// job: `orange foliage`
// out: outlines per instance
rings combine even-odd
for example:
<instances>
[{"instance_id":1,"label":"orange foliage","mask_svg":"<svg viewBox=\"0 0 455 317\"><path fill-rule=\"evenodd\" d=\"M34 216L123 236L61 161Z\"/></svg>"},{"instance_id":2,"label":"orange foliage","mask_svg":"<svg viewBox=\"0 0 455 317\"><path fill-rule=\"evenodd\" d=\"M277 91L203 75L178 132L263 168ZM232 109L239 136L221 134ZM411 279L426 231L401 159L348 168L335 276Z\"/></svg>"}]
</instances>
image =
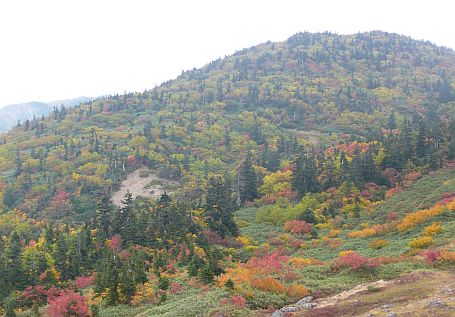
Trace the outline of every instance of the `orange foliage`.
<instances>
[{"instance_id":1,"label":"orange foliage","mask_svg":"<svg viewBox=\"0 0 455 317\"><path fill-rule=\"evenodd\" d=\"M424 228L424 235L429 236L437 235L438 234L442 231L441 224L442 223L432 223L432 224Z\"/></svg>"},{"instance_id":2,"label":"orange foliage","mask_svg":"<svg viewBox=\"0 0 455 317\"><path fill-rule=\"evenodd\" d=\"M441 260L452 263L455 263L455 252L444 250L443 249L440 256Z\"/></svg>"},{"instance_id":3,"label":"orange foliage","mask_svg":"<svg viewBox=\"0 0 455 317\"><path fill-rule=\"evenodd\" d=\"M265 277L263 278L257 278L253 280L251 285L256 288L267 292L276 293L285 293L286 291L286 287L281 282L276 279L272 277Z\"/></svg>"},{"instance_id":4,"label":"orange foliage","mask_svg":"<svg viewBox=\"0 0 455 317\"><path fill-rule=\"evenodd\" d=\"M309 292L307 288L303 285L299 284L293 284L289 286L286 293L287 293L287 295L293 298L297 298L299 299L305 297Z\"/></svg>"}]
</instances>

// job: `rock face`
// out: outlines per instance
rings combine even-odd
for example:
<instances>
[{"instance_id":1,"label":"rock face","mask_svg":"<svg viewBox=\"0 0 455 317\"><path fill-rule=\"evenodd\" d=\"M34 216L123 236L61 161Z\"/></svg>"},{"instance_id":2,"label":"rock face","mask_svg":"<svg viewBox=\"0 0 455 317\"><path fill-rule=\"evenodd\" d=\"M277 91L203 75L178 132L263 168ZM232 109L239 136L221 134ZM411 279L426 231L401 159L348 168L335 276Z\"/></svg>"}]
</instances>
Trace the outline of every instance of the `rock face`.
<instances>
[{"instance_id":1,"label":"rock face","mask_svg":"<svg viewBox=\"0 0 455 317\"><path fill-rule=\"evenodd\" d=\"M315 304L317 303L313 303L313 296L308 296L304 298L303 298L296 303L295 304L286 306L272 313L271 317L283 317L288 315L288 313L292 313L300 311L302 309L312 308L318 305Z\"/></svg>"}]
</instances>

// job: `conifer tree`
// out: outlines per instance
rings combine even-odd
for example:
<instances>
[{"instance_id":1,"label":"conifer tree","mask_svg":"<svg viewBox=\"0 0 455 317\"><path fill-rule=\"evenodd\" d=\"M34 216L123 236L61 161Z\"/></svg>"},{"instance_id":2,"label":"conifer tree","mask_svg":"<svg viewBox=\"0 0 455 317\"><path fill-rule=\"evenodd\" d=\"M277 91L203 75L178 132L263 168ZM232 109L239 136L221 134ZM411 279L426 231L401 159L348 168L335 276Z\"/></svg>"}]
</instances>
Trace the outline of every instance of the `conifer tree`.
<instances>
[{"instance_id":1,"label":"conifer tree","mask_svg":"<svg viewBox=\"0 0 455 317\"><path fill-rule=\"evenodd\" d=\"M248 151L248 153L240 168L240 172L239 176L240 180L239 185L239 197L242 202L249 201L253 201L258 198L257 185L257 179L256 172L254 171L252 159L251 155Z\"/></svg>"}]
</instances>

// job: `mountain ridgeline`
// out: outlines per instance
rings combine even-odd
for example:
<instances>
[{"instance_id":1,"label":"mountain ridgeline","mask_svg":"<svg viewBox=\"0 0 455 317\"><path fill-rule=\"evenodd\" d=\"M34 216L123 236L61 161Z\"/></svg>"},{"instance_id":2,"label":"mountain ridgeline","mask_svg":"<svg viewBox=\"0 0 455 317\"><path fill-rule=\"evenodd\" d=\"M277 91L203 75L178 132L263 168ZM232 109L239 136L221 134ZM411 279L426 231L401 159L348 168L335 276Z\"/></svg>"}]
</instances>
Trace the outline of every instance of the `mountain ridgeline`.
<instances>
[{"instance_id":1,"label":"mountain ridgeline","mask_svg":"<svg viewBox=\"0 0 455 317\"><path fill-rule=\"evenodd\" d=\"M58 287L70 291L71 281L92 280L92 311L121 303L133 305L162 303L161 308L150 308L149 316L164 316L168 295L184 309L192 296L205 296L199 283L210 285L210 305L220 303L242 316L259 309L288 304L311 292L325 294L377 276L392 277L425 265L414 258L420 250L434 244L433 237L442 232L439 247L454 239L448 227L455 224L447 213L455 208L455 185L449 177L455 156L455 54L453 50L399 35L376 31L351 35L299 33L282 42L260 44L192 70L151 90L99 98L72 108L55 108L47 117L38 117L18 125L0 138L0 208L0 276L0 298L6 298L15 290L24 291L18 307L31 307L26 286ZM172 193L164 191L158 199L142 198L134 199L129 191L117 208L110 201L111 196L134 170L139 177L150 177L149 189L158 180L173 184ZM439 219L420 238L421 225L433 217ZM372 260L369 249L380 250L382 258ZM192 311L181 311L181 316L199 316L203 313ZM422 208L419 217L407 218L407 213ZM407 193L418 193L426 198L419 204L420 197L409 198ZM320 285L322 277L344 280L331 280L325 285ZM399 205L394 196L407 201L409 206ZM168 316L179 315L174 306ZM414 182L428 174L424 182ZM376 238L387 233L386 240ZM41 307L45 302L32 303Z\"/></svg>"},{"instance_id":2,"label":"mountain ridgeline","mask_svg":"<svg viewBox=\"0 0 455 317\"><path fill-rule=\"evenodd\" d=\"M54 107L60 107L63 105L67 107L72 107L86 102L91 101L92 98L82 97L77 98L55 101L46 103L40 102L31 102L18 104L8 105L4 107L0 108L0 132L6 132L8 131L20 122L24 122L27 120L31 120L35 117L36 118L47 115L52 111Z\"/></svg>"}]
</instances>

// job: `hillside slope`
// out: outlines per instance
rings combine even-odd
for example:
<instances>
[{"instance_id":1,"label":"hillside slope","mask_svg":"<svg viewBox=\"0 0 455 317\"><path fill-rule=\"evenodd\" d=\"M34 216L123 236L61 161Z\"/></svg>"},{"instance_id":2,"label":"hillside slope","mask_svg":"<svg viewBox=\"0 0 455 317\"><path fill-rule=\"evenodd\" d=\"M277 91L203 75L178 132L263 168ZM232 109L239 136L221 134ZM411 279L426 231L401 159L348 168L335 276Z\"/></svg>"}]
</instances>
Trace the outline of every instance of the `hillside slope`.
<instances>
[{"instance_id":1,"label":"hillside slope","mask_svg":"<svg viewBox=\"0 0 455 317\"><path fill-rule=\"evenodd\" d=\"M149 91L100 98L70 109L61 107L45 118L37 118L18 126L0 137L0 286L1 310L27 309L57 312L63 304L77 302L82 315L121 316L251 316L269 314L306 296L321 298L379 279L389 280L417 270L451 270L455 264L455 182L455 130L454 101L455 53L451 50L383 31L347 35L300 33L281 43L263 43L186 73Z\"/></svg>"}]
</instances>

